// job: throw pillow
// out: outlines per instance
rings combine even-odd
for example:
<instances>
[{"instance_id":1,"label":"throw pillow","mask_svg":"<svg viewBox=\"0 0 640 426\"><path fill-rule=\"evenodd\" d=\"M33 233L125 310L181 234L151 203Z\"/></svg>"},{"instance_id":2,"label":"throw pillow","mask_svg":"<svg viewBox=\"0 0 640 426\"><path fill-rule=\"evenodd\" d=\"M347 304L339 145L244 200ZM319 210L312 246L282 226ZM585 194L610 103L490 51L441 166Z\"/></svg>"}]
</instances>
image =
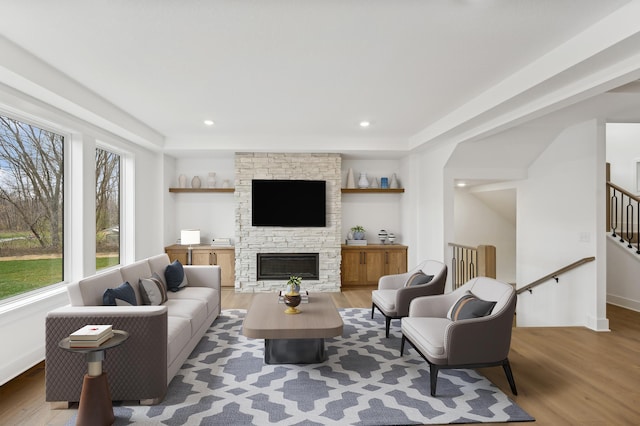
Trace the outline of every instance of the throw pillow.
<instances>
[{"instance_id":1,"label":"throw pillow","mask_svg":"<svg viewBox=\"0 0 640 426\"><path fill-rule=\"evenodd\" d=\"M136 298L135 293L132 287L129 282L123 282L119 287L110 289L106 289L103 294L103 305L108 306L137 306L138 304Z\"/></svg>"},{"instance_id":2,"label":"throw pillow","mask_svg":"<svg viewBox=\"0 0 640 426\"><path fill-rule=\"evenodd\" d=\"M161 281L157 278L152 276L148 278L141 278L139 281L139 288L143 303L143 304L148 305L160 305L164 303L168 300L166 290L164 286Z\"/></svg>"},{"instance_id":3,"label":"throw pillow","mask_svg":"<svg viewBox=\"0 0 640 426\"><path fill-rule=\"evenodd\" d=\"M183 266L177 259L174 262L168 265L165 270L165 277L167 289L171 291L176 292L188 285L186 277Z\"/></svg>"},{"instance_id":4,"label":"throw pillow","mask_svg":"<svg viewBox=\"0 0 640 426\"><path fill-rule=\"evenodd\" d=\"M427 275L422 272L423 271L418 271L410 276L407 280L405 284L405 287L409 287L417 285L424 284L429 282L433 279L434 275Z\"/></svg>"},{"instance_id":5,"label":"throw pillow","mask_svg":"<svg viewBox=\"0 0 640 426\"><path fill-rule=\"evenodd\" d=\"M478 298L471 293L467 291L464 295L457 300L450 309L447 315L447 318L453 321L467 319L483 317L490 314L495 306L496 302L483 300Z\"/></svg>"}]
</instances>

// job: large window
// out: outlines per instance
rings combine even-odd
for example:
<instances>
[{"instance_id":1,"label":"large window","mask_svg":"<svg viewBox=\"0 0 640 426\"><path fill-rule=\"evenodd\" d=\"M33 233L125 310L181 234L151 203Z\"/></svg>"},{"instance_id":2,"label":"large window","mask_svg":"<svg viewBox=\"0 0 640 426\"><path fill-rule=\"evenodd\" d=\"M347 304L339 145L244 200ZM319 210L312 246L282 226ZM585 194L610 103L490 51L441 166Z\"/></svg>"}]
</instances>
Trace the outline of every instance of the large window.
<instances>
[{"instance_id":1,"label":"large window","mask_svg":"<svg viewBox=\"0 0 640 426\"><path fill-rule=\"evenodd\" d=\"M39 128L33 125L0 115L0 300L63 281L63 158L64 136Z\"/></svg>"},{"instance_id":2,"label":"large window","mask_svg":"<svg viewBox=\"0 0 640 426\"><path fill-rule=\"evenodd\" d=\"M120 264L120 166L121 160L119 155L97 147L96 152L96 269L98 270Z\"/></svg>"}]
</instances>

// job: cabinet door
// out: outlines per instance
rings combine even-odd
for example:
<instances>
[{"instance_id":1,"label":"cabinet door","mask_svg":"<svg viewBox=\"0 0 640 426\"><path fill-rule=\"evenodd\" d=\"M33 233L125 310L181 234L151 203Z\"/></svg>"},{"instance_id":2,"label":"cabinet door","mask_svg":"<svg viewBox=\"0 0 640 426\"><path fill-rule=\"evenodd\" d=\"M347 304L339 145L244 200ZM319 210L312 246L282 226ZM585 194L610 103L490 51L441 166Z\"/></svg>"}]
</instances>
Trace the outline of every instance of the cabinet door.
<instances>
[{"instance_id":1,"label":"cabinet door","mask_svg":"<svg viewBox=\"0 0 640 426\"><path fill-rule=\"evenodd\" d=\"M396 249L394 250L388 250L385 255L386 255L386 269L385 274L387 275L404 273L407 272L407 257L405 249Z\"/></svg>"},{"instance_id":2,"label":"cabinet door","mask_svg":"<svg viewBox=\"0 0 640 426\"><path fill-rule=\"evenodd\" d=\"M165 250L168 256L169 256L170 262L175 262L173 261L178 260L182 265L186 265L187 263L187 252L186 248L184 249L167 249L169 248L165 249Z\"/></svg>"},{"instance_id":3,"label":"cabinet door","mask_svg":"<svg viewBox=\"0 0 640 426\"><path fill-rule=\"evenodd\" d=\"M341 281L342 285L354 285L361 284L361 268L364 254L359 250L342 250L341 271Z\"/></svg>"},{"instance_id":4,"label":"cabinet door","mask_svg":"<svg viewBox=\"0 0 640 426\"><path fill-rule=\"evenodd\" d=\"M364 252L364 269L363 284L368 285L376 285L380 277L385 274L385 252L380 250L368 250Z\"/></svg>"},{"instance_id":5,"label":"cabinet door","mask_svg":"<svg viewBox=\"0 0 640 426\"><path fill-rule=\"evenodd\" d=\"M215 249L214 252L214 256L215 264L221 266L221 285L225 287L235 287L235 253L234 249Z\"/></svg>"},{"instance_id":6,"label":"cabinet door","mask_svg":"<svg viewBox=\"0 0 640 426\"><path fill-rule=\"evenodd\" d=\"M194 248L192 251L192 260L191 265L212 265L214 260L213 259L213 251L210 249L198 249Z\"/></svg>"}]
</instances>

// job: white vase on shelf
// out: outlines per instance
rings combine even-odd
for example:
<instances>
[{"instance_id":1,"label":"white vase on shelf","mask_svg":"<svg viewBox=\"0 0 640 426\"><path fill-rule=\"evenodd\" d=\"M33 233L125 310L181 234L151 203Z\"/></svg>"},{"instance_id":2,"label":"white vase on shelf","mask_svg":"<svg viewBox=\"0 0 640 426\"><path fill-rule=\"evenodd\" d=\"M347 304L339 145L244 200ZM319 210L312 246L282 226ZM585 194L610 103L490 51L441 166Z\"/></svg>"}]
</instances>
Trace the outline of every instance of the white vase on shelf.
<instances>
[{"instance_id":1,"label":"white vase on shelf","mask_svg":"<svg viewBox=\"0 0 640 426\"><path fill-rule=\"evenodd\" d=\"M356 188L354 176L352 167L351 169L350 167L347 173L346 188L351 188L349 189Z\"/></svg>"},{"instance_id":2,"label":"white vase on shelf","mask_svg":"<svg viewBox=\"0 0 640 426\"><path fill-rule=\"evenodd\" d=\"M186 188L187 182L187 177L183 174L181 174L178 179L178 184L179 188Z\"/></svg>"},{"instance_id":3,"label":"white vase on shelf","mask_svg":"<svg viewBox=\"0 0 640 426\"><path fill-rule=\"evenodd\" d=\"M214 172L209 172L208 175L208 180L207 178L209 188L215 188L216 184L216 173Z\"/></svg>"},{"instance_id":4,"label":"white vase on shelf","mask_svg":"<svg viewBox=\"0 0 640 426\"><path fill-rule=\"evenodd\" d=\"M369 182L365 173L364 172L360 174L358 185L359 188L368 188L369 186Z\"/></svg>"},{"instance_id":5,"label":"white vase on shelf","mask_svg":"<svg viewBox=\"0 0 640 426\"><path fill-rule=\"evenodd\" d=\"M196 189L201 187L201 181L199 177L200 176L194 176L191 183L192 187Z\"/></svg>"},{"instance_id":6,"label":"white vase on shelf","mask_svg":"<svg viewBox=\"0 0 640 426\"><path fill-rule=\"evenodd\" d=\"M397 174L393 173L392 176L390 184L390 188L393 189L398 189L399 187L396 175Z\"/></svg>"}]
</instances>

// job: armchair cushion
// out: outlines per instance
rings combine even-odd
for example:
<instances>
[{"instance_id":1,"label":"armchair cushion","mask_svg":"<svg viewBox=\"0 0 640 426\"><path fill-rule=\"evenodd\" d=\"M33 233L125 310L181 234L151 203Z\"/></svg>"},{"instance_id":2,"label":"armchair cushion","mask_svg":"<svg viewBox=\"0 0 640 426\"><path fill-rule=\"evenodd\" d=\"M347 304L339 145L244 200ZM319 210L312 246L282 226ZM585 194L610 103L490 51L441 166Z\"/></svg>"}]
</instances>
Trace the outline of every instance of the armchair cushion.
<instances>
[{"instance_id":1,"label":"armchair cushion","mask_svg":"<svg viewBox=\"0 0 640 426\"><path fill-rule=\"evenodd\" d=\"M478 318L486 316L490 314L497 302L493 301L488 301L482 300L473 295L471 292L467 291L452 305L447 314L447 318L453 321L474 318Z\"/></svg>"},{"instance_id":2,"label":"armchair cushion","mask_svg":"<svg viewBox=\"0 0 640 426\"><path fill-rule=\"evenodd\" d=\"M428 275L421 271L418 271L410 275L405 284L405 287L409 287L417 285L424 284L429 282L433 279L434 275Z\"/></svg>"},{"instance_id":3,"label":"armchair cushion","mask_svg":"<svg viewBox=\"0 0 640 426\"><path fill-rule=\"evenodd\" d=\"M138 304L136 299L135 292L129 282L123 282L119 287L106 289L103 294L103 305L108 306L137 306Z\"/></svg>"}]
</instances>

